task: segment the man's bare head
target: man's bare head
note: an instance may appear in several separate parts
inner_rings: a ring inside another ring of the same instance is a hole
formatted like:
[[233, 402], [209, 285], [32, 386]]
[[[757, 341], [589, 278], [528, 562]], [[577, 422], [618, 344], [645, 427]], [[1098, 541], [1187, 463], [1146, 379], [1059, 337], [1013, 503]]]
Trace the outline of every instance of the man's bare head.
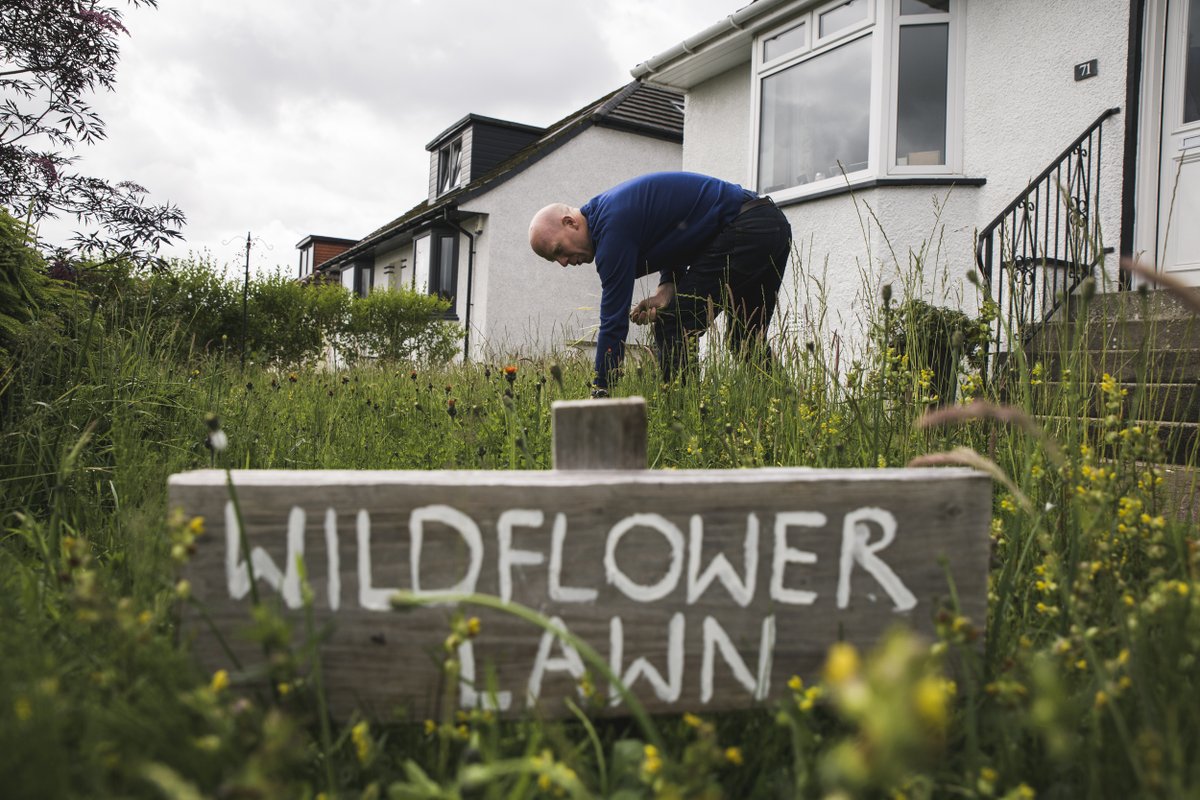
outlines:
[[529, 231], [530, 248], [540, 257], [564, 266], [591, 262], [594, 257], [594, 248], [589, 235], [587, 220], [580, 210], [562, 203], [553, 203], [539, 210], [531, 220]]

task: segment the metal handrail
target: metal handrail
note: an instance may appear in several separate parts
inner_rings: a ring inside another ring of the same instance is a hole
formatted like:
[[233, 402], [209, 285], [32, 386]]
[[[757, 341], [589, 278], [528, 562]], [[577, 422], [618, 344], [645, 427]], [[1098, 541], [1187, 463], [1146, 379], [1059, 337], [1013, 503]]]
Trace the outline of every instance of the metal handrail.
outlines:
[[1103, 122], [1121, 111], [1117, 108], [1108, 108], [1031, 182], [977, 237], [976, 263], [996, 312], [992, 340], [1011, 349], [1025, 344], [1054, 316], [1074, 290], [1092, 273], [1104, 250], [1100, 241], [1099, 212]]

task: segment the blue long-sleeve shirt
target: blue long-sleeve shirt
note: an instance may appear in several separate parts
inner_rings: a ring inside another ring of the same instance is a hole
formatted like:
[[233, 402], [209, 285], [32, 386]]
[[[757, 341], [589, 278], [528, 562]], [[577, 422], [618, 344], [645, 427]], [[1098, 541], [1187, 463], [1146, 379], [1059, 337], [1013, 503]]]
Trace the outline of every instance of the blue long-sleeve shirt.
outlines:
[[579, 209], [586, 219], [602, 289], [596, 361], [596, 386], [607, 388], [609, 369], [622, 364], [635, 279], [657, 270], [661, 275], [660, 282], [674, 282], [677, 273], [737, 215], [743, 203], [756, 196], [741, 186], [701, 174], [682, 172], [657, 172], [634, 178], [592, 198]]

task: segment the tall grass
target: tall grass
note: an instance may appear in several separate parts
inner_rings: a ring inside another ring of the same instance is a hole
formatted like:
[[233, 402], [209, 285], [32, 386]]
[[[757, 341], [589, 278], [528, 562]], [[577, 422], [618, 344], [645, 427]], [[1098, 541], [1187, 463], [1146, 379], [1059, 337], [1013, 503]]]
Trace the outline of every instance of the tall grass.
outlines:
[[[898, 632], [870, 655], [835, 646], [820, 682], [793, 680], [790, 700], [752, 713], [659, 719], [657, 744], [628, 722], [522, 720], [505, 723], [480, 710], [422, 723], [323, 717], [314, 638], [295, 642], [265, 602], [255, 619], [259, 638], [277, 654], [272, 694], [243, 693], [239, 671], [200, 675], [174, 627], [178, 604], [190, 600], [174, 569], [194, 545], [201, 523], [173, 518], [165, 504], [165, 476], [197, 467], [316, 469], [544, 469], [550, 466], [550, 403], [586, 396], [591, 364], [581, 359], [504, 361], [449, 366], [365, 365], [348, 370], [238, 368], [236, 360], [190, 350], [182, 329], [102, 303], [64, 325], [33, 325], [0, 395], [0, 653], [0, 768], [5, 796], [452, 797], [612, 796], [619, 797], [965, 796], [969, 797], [1188, 796], [1200, 791], [1197, 666], [1200, 649], [1200, 547], [1194, 525], [1175, 519], [1160, 485], [1163, 441], [1136, 417], [1163, 401], [1150, 388], [1123, 394], [1118, 365], [1094, 364], [1084, 354], [1092, 325], [1085, 312], [1036, 358], [1010, 358], [1003, 380], [987, 380], [966, 361], [966, 336], [931, 337], [900, 281], [892, 298], [872, 286], [862, 322], [871, 344], [856, 354], [839, 351], [816, 304], [805, 337], [776, 343], [773, 369], [716, 352], [684, 383], [664, 385], [650, 362], [630, 361], [617, 392], [647, 397], [652, 468], [849, 467], [901, 466], [929, 454], [977, 453], [1010, 482], [997, 483], [988, 620], [943, 616], [933, 643]], [[205, 414], [218, 414], [230, 443], [220, 454], [205, 448]], [[1156, 364], [1135, 350], [1129, 378], [1146, 382]], [[927, 425], [917, 421], [941, 403], [950, 409]], [[466, 614], [447, 636], [472, 635]], [[952, 684], [942, 671], [949, 659], [959, 662]]]

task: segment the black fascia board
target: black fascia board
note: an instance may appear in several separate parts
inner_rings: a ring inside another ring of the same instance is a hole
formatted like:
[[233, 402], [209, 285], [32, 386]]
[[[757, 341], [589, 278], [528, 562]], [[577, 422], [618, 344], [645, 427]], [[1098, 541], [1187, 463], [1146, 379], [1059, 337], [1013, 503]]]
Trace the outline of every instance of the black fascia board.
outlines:
[[439, 134], [424, 147], [428, 151], [433, 151], [459, 134], [470, 124], [480, 123], [495, 127], [500, 127], [512, 130], [537, 134], [542, 134], [546, 132], [545, 128], [470, 113], [458, 120]]

